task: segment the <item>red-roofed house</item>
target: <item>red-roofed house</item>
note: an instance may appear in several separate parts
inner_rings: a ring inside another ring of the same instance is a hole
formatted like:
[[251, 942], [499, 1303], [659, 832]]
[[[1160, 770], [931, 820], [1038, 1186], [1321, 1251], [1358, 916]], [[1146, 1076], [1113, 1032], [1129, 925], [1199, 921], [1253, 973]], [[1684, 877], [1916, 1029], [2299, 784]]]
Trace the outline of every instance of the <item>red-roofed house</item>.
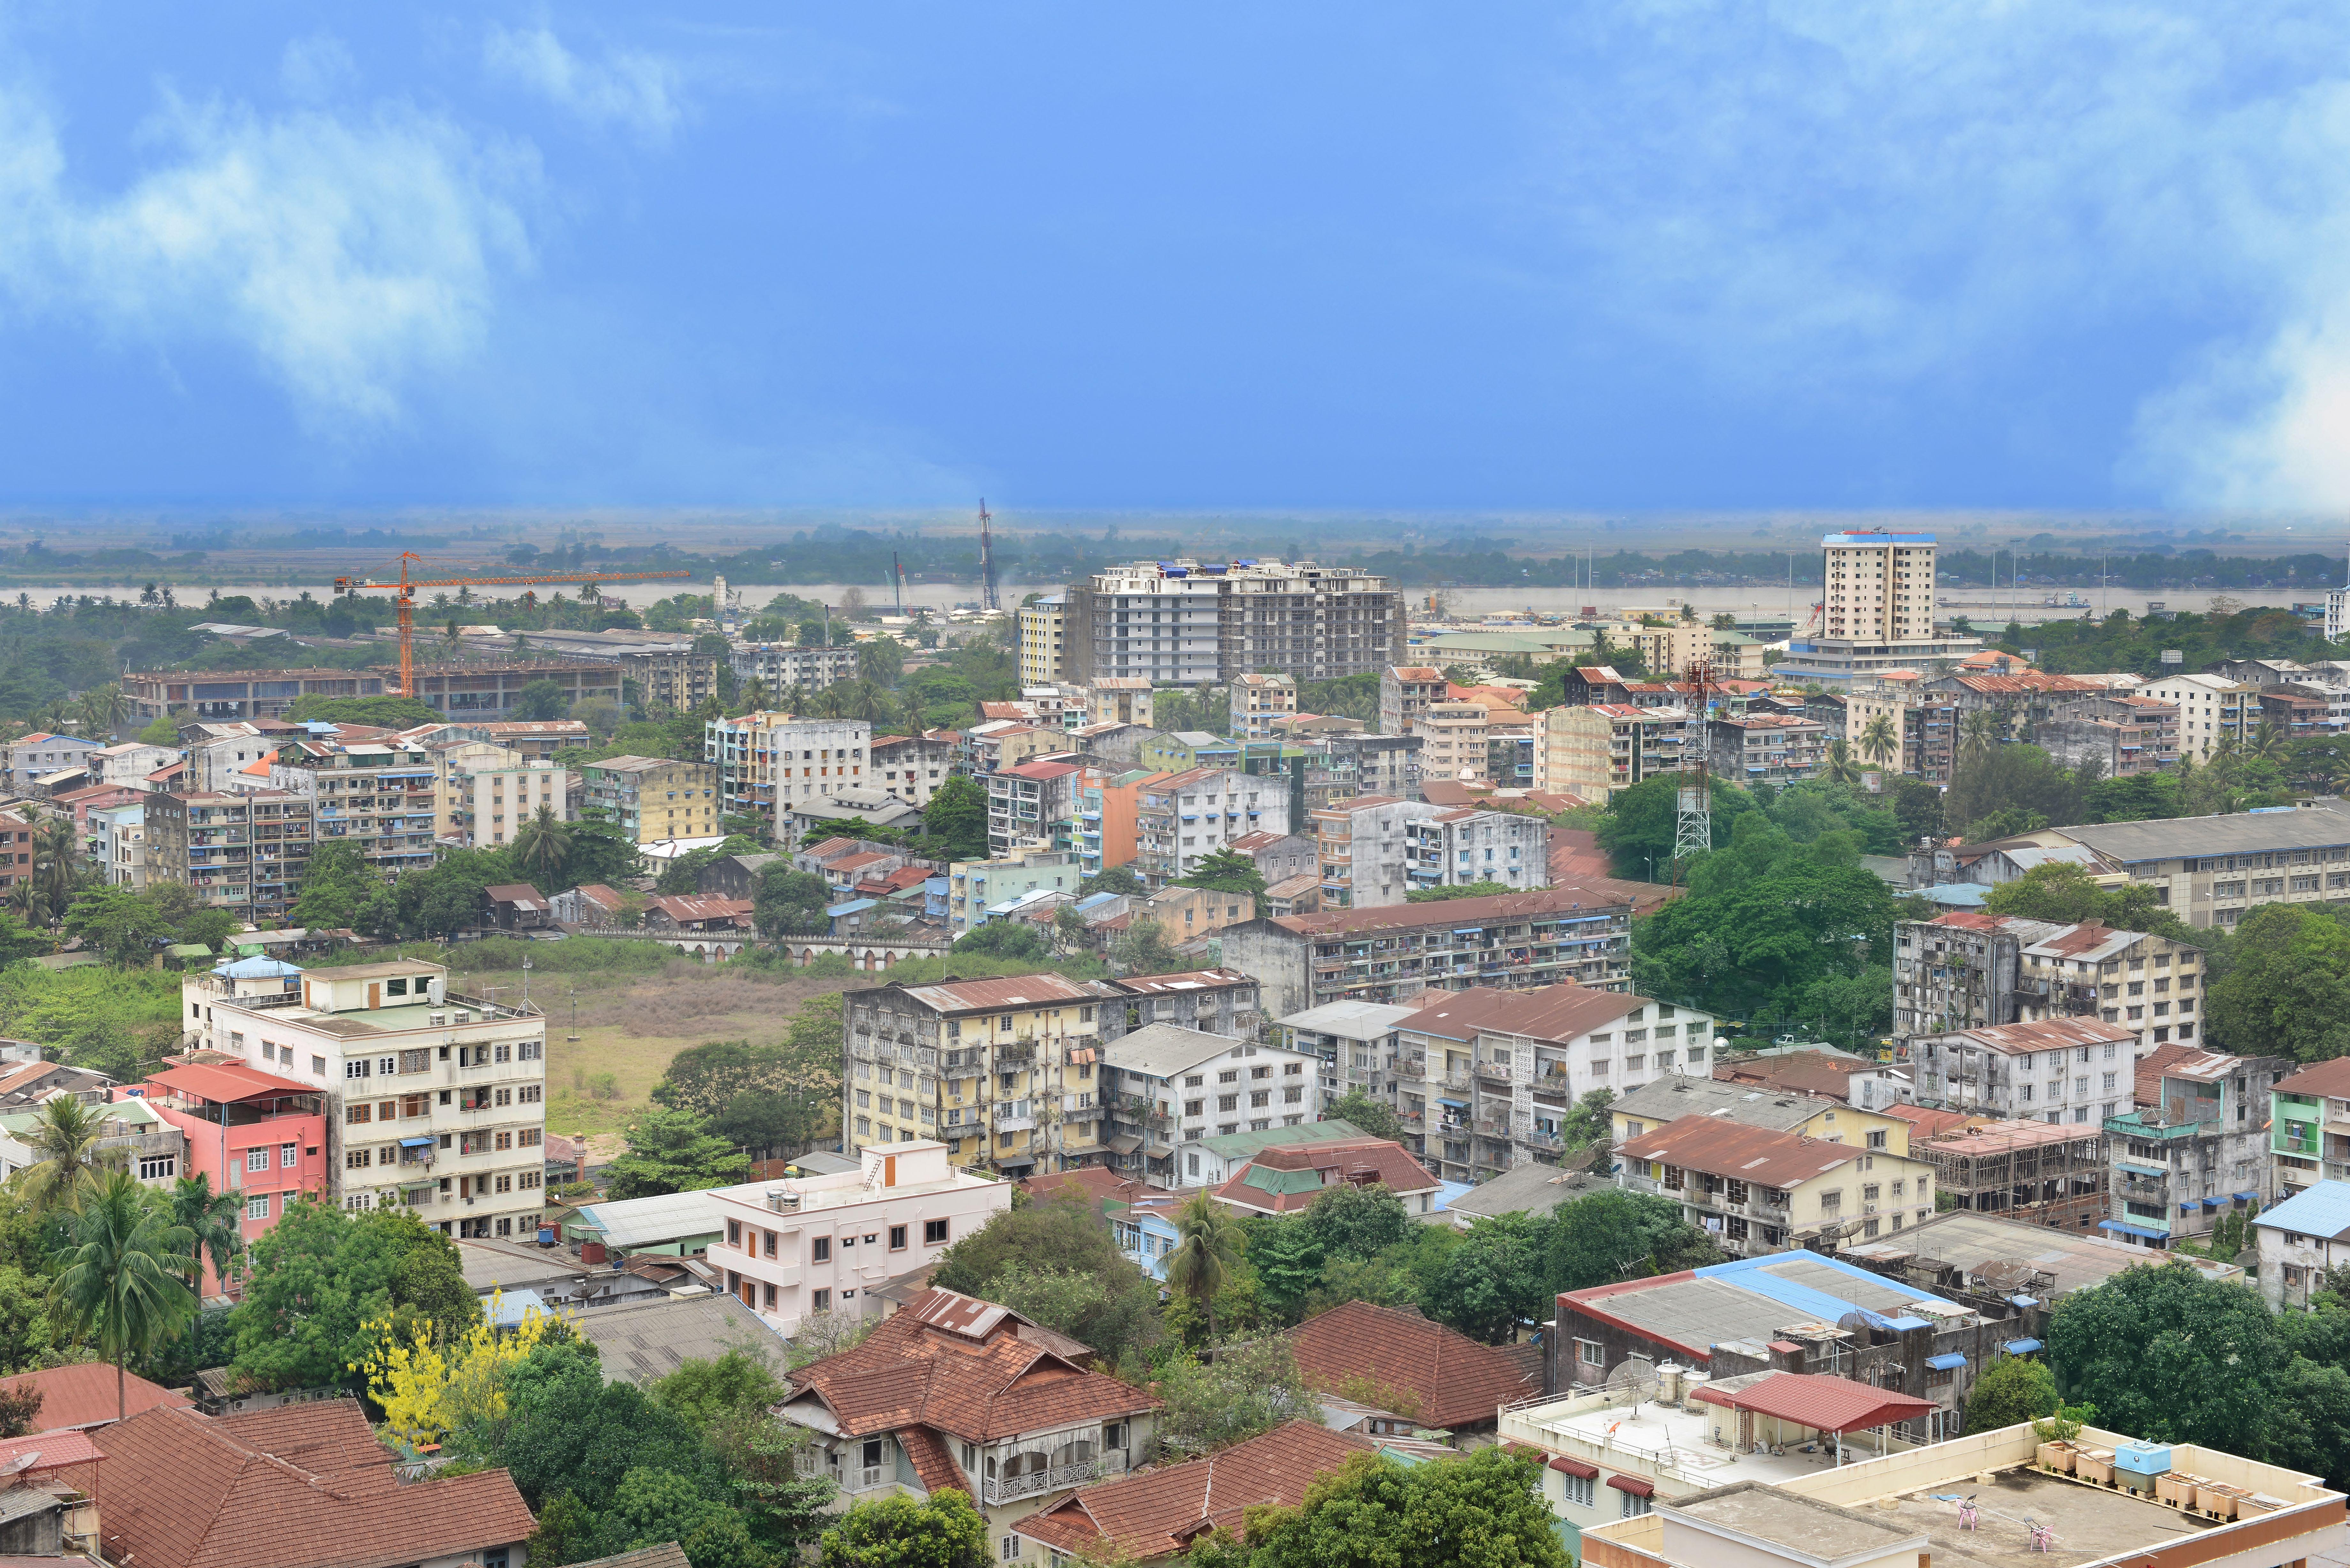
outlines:
[[536, 1523], [507, 1471], [499, 1469], [408, 1482], [399, 1480], [392, 1452], [376, 1440], [357, 1401], [339, 1398], [212, 1419], [182, 1407], [157, 1407], [92, 1433], [104, 1459], [99, 1530], [108, 1561], [153, 1568], [369, 1568], [412, 1563], [519, 1563]]
[[133, 1415], [158, 1406], [192, 1407], [187, 1397], [135, 1375], [122, 1375], [119, 1387], [117, 1368], [106, 1363], [83, 1363], [39, 1370], [0, 1379], [0, 1391], [14, 1396], [32, 1389], [41, 1395], [41, 1406], [33, 1418], [35, 1432], [45, 1433], [92, 1428], [114, 1421], [123, 1413]]
[[1511, 1355], [1414, 1314], [1357, 1300], [1309, 1319], [1291, 1334], [1296, 1364], [1308, 1385], [1334, 1391], [1358, 1376], [1409, 1399], [1416, 1407], [1399, 1411], [1430, 1427], [1458, 1431], [1491, 1428], [1501, 1407], [1542, 1391], [1542, 1375]]
[[1396, 1193], [1414, 1214], [1430, 1214], [1441, 1182], [1396, 1142], [1367, 1137], [1270, 1147], [1262, 1150], [1212, 1191], [1215, 1200], [1240, 1213], [1275, 1216], [1303, 1212], [1325, 1189], [1341, 1186], [1383, 1186]]
[[1908, 1158], [1705, 1115], [1689, 1115], [1624, 1140], [1618, 1150], [1623, 1188], [1678, 1201], [1687, 1222], [1701, 1228], [1734, 1258], [1782, 1251], [1804, 1239], [1852, 1221], [1856, 1237], [1874, 1238], [1893, 1229], [1895, 1220], [1919, 1224], [1936, 1213], [1934, 1168], [1923, 1158]]
[[1372, 1440], [1304, 1421], [1294, 1421], [1206, 1457], [1085, 1488], [1051, 1508], [1027, 1516], [1014, 1527], [1017, 1535], [1041, 1548], [1050, 1560], [1115, 1561], [1140, 1565], [1170, 1562], [1187, 1552], [1198, 1537], [1216, 1528], [1239, 1535], [1245, 1509], [1255, 1506], [1296, 1507], [1315, 1478], [1338, 1468], [1357, 1454], [1377, 1451]]
[[1092, 1369], [1085, 1348], [1002, 1306], [936, 1289], [914, 1296], [856, 1347], [798, 1369], [780, 1415], [812, 1432], [817, 1460], [848, 1501], [952, 1487], [971, 1494], [996, 1529], [1062, 1491], [1125, 1472], [1151, 1453], [1158, 1399]]

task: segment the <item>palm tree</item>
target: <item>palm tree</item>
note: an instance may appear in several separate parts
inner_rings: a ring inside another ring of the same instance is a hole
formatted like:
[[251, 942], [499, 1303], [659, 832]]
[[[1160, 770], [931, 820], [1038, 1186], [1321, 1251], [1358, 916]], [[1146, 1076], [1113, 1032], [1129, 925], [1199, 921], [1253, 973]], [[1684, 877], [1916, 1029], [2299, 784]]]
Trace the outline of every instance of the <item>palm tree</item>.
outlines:
[[1180, 1243], [1167, 1257], [1166, 1276], [1171, 1289], [1187, 1296], [1207, 1313], [1210, 1340], [1214, 1339], [1214, 1299], [1239, 1257], [1236, 1224], [1202, 1189], [1176, 1211], [1173, 1219]]
[[770, 697], [769, 689], [763, 676], [754, 675], [742, 687], [739, 693], [740, 699], [746, 706], [746, 711], [761, 711], [767, 708]]
[[535, 815], [519, 826], [513, 843], [516, 866], [536, 881], [556, 881], [569, 853], [571, 836], [568, 825], [558, 819], [550, 805], [540, 804]]
[[40, 710], [37, 722], [42, 731], [51, 733], [64, 733], [74, 721], [73, 710], [65, 699], [53, 699]]
[[205, 1173], [178, 1179], [171, 1193], [173, 1223], [187, 1231], [191, 1238], [188, 1255], [192, 1269], [201, 1257], [209, 1257], [214, 1275], [224, 1282], [242, 1251], [241, 1204], [236, 1193], [213, 1192]]
[[2282, 762], [2288, 749], [2287, 738], [2272, 720], [2262, 719], [2242, 746], [2242, 754], [2256, 760]]
[[109, 683], [84, 691], [78, 705], [88, 733], [94, 737], [103, 735], [110, 739], [114, 731], [129, 715], [130, 706], [127, 697], [118, 684]]
[[2002, 716], [1989, 710], [1979, 710], [1968, 714], [1961, 726], [1961, 751], [1970, 754], [1981, 755], [1997, 747], [2002, 739], [2005, 729]]
[[33, 878], [46, 904], [47, 922], [54, 924], [60, 920], [75, 892], [87, 877], [72, 817], [61, 815], [49, 818], [36, 830], [34, 841], [35, 859]]
[[104, 1126], [101, 1115], [71, 1094], [58, 1094], [43, 1102], [26, 1140], [39, 1158], [21, 1174], [24, 1194], [36, 1210], [79, 1210], [87, 1189], [94, 1182], [99, 1164], [97, 1145]]
[[1859, 749], [1862, 753], [1881, 765], [1895, 756], [1900, 749], [1900, 741], [1889, 715], [1880, 713], [1876, 715], [1865, 725], [1859, 737]]
[[1830, 743], [1824, 770], [1825, 776], [1832, 783], [1853, 785], [1860, 781], [1861, 770], [1854, 760], [1847, 742], [1840, 739]]
[[127, 1415], [126, 1365], [130, 1354], [146, 1359], [179, 1334], [194, 1314], [198, 1299], [184, 1279], [194, 1245], [192, 1231], [174, 1223], [168, 1210], [126, 1169], [116, 1168], [92, 1191], [73, 1226], [71, 1241], [51, 1257], [62, 1268], [51, 1288], [51, 1311], [82, 1338], [96, 1340], [98, 1349], [118, 1368], [118, 1419]]

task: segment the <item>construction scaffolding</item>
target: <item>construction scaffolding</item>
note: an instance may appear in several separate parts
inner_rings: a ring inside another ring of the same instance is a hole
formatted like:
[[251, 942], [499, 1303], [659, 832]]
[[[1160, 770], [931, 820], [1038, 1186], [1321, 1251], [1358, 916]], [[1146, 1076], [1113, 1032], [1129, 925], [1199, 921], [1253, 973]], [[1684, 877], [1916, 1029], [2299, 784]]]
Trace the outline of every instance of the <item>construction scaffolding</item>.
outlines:
[[2077, 1231], [2094, 1226], [2107, 1215], [2107, 1170], [2102, 1129], [2087, 1126], [2004, 1119], [1912, 1145], [1912, 1158], [1922, 1158], [1933, 1167], [1939, 1194], [1947, 1196], [1956, 1209]]

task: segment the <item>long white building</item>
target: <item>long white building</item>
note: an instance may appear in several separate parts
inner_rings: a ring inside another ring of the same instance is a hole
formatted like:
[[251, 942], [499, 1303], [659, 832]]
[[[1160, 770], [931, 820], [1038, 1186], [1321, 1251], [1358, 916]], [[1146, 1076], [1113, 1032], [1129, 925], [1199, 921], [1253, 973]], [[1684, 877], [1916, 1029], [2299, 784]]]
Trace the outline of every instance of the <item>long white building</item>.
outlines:
[[1064, 615], [1065, 679], [1085, 683], [1101, 676], [1143, 677], [1159, 685], [1218, 685], [1252, 672], [1279, 672], [1317, 680], [1380, 670], [1402, 660], [1406, 638], [1405, 597], [1383, 576], [1306, 562], [1243, 561], [1228, 563], [1139, 562], [1109, 569], [1067, 589]]

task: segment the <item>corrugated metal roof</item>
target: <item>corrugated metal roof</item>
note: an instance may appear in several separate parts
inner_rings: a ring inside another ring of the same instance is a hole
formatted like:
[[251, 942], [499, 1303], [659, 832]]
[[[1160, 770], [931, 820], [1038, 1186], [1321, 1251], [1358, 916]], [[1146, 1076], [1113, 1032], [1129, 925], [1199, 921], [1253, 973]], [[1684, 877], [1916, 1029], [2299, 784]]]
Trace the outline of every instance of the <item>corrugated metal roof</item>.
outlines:
[[1765, 1415], [1821, 1432], [1851, 1432], [1911, 1419], [1935, 1408], [1932, 1402], [1830, 1375], [1803, 1374], [1782, 1371], [1735, 1389], [1705, 1386], [1693, 1396], [1700, 1401]]
[[2338, 1241], [2350, 1238], [2350, 1183], [2324, 1180], [2310, 1186], [2255, 1218], [2256, 1227]]
[[1094, 1001], [1104, 992], [1049, 972], [1015, 977], [954, 981], [902, 988], [905, 995], [941, 1012], [984, 1012], [1002, 1008]]
[[2350, 815], [2327, 806], [2276, 812], [2070, 826], [2059, 830], [2065, 836], [2122, 863], [2192, 857], [2272, 852], [2276, 850], [2350, 845]]

